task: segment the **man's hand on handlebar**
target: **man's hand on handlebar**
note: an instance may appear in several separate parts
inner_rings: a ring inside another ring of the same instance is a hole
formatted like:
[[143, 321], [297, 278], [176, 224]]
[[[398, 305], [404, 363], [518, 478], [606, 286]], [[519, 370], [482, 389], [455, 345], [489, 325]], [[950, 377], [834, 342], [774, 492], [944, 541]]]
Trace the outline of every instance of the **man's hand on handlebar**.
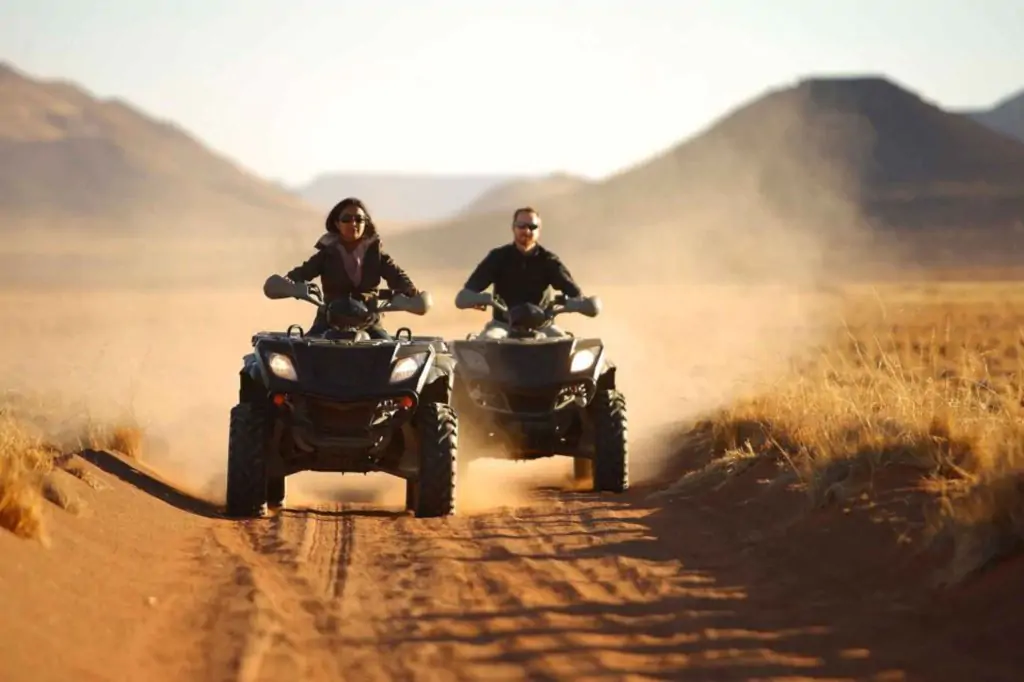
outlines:
[[486, 310], [490, 305], [495, 305], [496, 298], [492, 292], [481, 292], [482, 295], [488, 299], [488, 300], [472, 307], [474, 309], [482, 311]]

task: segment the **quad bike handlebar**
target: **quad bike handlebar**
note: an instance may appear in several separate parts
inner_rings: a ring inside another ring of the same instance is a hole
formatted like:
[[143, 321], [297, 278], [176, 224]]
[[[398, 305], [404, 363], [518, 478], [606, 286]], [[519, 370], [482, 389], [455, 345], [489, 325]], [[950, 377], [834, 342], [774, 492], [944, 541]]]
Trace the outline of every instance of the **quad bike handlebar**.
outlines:
[[456, 297], [455, 304], [458, 309], [484, 309], [489, 306], [504, 314], [511, 326], [529, 329], [537, 329], [551, 323], [558, 315], [566, 313], [576, 313], [595, 318], [602, 310], [602, 300], [596, 296], [583, 296], [572, 298], [560, 293], [543, 306], [528, 303], [509, 307], [499, 296], [489, 292], [476, 292], [463, 288]]
[[[403, 312], [424, 316], [432, 307], [432, 295], [424, 290], [412, 296], [398, 293], [391, 289], [382, 289], [375, 290], [376, 297], [364, 303], [370, 313]], [[311, 303], [321, 309], [327, 309], [331, 304], [325, 304], [322, 292], [314, 282], [296, 282], [277, 274], [268, 277], [263, 286], [264, 295], [271, 299], [293, 298]]]
[[600, 314], [602, 307], [602, 302], [600, 298], [596, 296], [582, 296], [574, 298], [559, 293], [546, 307], [552, 319], [559, 314], [568, 313], [575, 313], [584, 315], [588, 317], [595, 317]]

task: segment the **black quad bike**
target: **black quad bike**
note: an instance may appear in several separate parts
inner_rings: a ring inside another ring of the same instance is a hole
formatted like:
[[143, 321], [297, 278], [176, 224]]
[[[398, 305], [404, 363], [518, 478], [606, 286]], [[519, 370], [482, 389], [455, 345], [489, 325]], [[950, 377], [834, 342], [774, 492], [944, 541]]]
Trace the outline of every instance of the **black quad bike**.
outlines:
[[414, 336], [408, 328], [400, 328], [394, 337], [374, 338], [366, 331], [380, 313], [399, 310], [423, 316], [431, 306], [430, 294], [409, 297], [381, 289], [370, 304], [351, 298], [336, 300], [325, 306], [319, 287], [273, 275], [264, 284], [264, 294], [271, 299], [295, 298], [313, 303], [328, 324], [324, 334], [307, 334], [296, 324], [281, 332], [259, 332], [252, 337], [253, 352], [245, 356], [240, 373], [239, 402], [231, 409], [226, 492], [227, 515], [238, 517], [263, 516], [267, 505], [280, 506], [285, 498], [285, 477], [303, 471], [354, 473], [384, 472], [406, 480], [406, 508], [422, 518], [455, 514], [458, 429], [457, 415], [450, 405], [453, 361], [442, 338]]
[[580, 313], [592, 318], [600, 313], [601, 303], [597, 297], [571, 299], [558, 295], [543, 306], [527, 304], [508, 307], [494, 295], [463, 290], [456, 298], [456, 306], [463, 309], [492, 306], [503, 313], [509, 331], [498, 336], [474, 335], [450, 343], [456, 361], [453, 405], [460, 415], [463, 436], [463, 467], [469, 464], [467, 442], [500, 446], [505, 459], [530, 460], [557, 455], [573, 456], [575, 478], [591, 482], [595, 491], [624, 492], [628, 487], [628, 452], [626, 400], [615, 384], [615, 366], [608, 358], [600, 338], [576, 338], [570, 333], [553, 337], [544, 333], [559, 313]]

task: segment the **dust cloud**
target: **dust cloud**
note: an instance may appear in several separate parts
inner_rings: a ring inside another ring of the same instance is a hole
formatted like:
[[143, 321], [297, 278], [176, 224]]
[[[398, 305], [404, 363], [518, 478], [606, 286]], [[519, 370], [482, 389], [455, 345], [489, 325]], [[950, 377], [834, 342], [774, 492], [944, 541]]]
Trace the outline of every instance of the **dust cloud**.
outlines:
[[[184, 492], [216, 504], [223, 504], [229, 412], [237, 400], [238, 374], [243, 356], [251, 350], [250, 336], [259, 331], [281, 329], [294, 322], [308, 328], [315, 309], [301, 300], [269, 301], [262, 296], [262, 282], [271, 272], [284, 272], [307, 255], [301, 252], [280, 254], [276, 266], [253, 268], [242, 287], [162, 287], [156, 290], [86, 289], [0, 289], [0, 312], [9, 331], [0, 342], [0, 407], [12, 410], [66, 448], [89, 446], [89, 435], [119, 427], [141, 430], [140, 468]], [[402, 509], [404, 502], [404, 481], [384, 474], [326, 474], [306, 472], [288, 478], [289, 505], [299, 507], [327, 502], [369, 502], [387, 508]], [[472, 463], [459, 506], [460, 514], [527, 503], [531, 486], [565, 480], [568, 463], [556, 474], [546, 474], [544, 465], [528, 469], [510, 463], [511, 470], [494, 470], [495, 462]], [[456, 292], [441, 289], [435, 292], [438, 310], [425, 319], [396, 313], [390, 323], [411, 326], [414, 331], [452, 337], [463, 336], [483, 320], [462, 318], [449, 304]], [[431, 282], [430, 273], [420, 273], [419, 281]]]
[[[617, 184], [614, 194], [603, 201], [607, 217], [597, 216], [586, 225], [551, 225], [551, 236], [564, 232], [579, 240], [606, 242], [598, 249], [591, 244], [585, 260], [575, 255], [572, 239], [560, 239], [555, 249], [569, 265], [585, 292], [603, 297], [604, 313], [593, 321], [577, 316], [561, 322], [575, 333], [602, 336], [617, 367], [617, 381], [628, 398], [631, 433], [631, 473], [634, 483], [660, 476], [668, 459], [676, 456], [679, 432], [696, 420], [752, 392], [767, 389], [792, 368], [792, 360], [811, 351], [842, 323], [837, 305], [842, 282], [867, 277], [891, 260], [861, 211], [859, 166], [850, 157], [870, 143], [871, 130], [857, 129], [845, 139], [791, 135], [806, 114], [797, 106], [778, 106], [771, 121], [738, 117], [729, 123], [729, 135], [704, 139], [686, 162], [666, 156], [647, 167], [647, 177]], [[656, 207], [649, 207], [659, 187], [671, 188]]]

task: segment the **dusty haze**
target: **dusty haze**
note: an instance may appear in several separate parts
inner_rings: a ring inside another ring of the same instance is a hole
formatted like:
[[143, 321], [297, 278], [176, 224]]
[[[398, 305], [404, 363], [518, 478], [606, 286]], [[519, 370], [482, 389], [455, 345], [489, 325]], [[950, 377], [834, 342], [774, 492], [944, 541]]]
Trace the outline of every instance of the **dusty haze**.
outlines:
[[[564, 259], [586, 291], [605, 300], [601, 318], [560, 318], [566, 329], [605, 339], [629, 403], [632, 482], [677, 480], [686, 468], [702, 482], [693, 498], [682, 486], [656, 497], [641, 485], [621, 495], [570, 492], [566, 458], [530, 463], [475, 462], [461, 482], [457, 517], [419, 520], [403, 512], [403, 482], [386, 476], [296, 475], [288, 481], [288, 507], [257, 523], [235, 522], [125, 466], [125, 456], [76, 456], [42, 483], [66, 485], [76, 504], [47, 518], [48, 547], [0, 532], [0, 584], [1, 609], [18, 617], [0, 621], [0, 658], [13, 681], [126, 675], [134, 679], [322, 679], [575, 678], [584, 670], [608, 678], [709, 676], [740, 680], [788, 675], [868, 680], [899, 674], [962, 679], [1021, 669], [1005, 635], [1013, 630], [1017, 573], [1007, 573], [984, 593], [936, 596], [923, 582], [921, 543], [903, 543], [922, 530], [916, 498], [888, 466], [873, 469], [881, 437], [900, 458], [917, 432], [930, 470], [946, 443], [935, 407], [961, 397], [908, 388], [879, 402], [886, 371], [842, 374], [851, 389], [836, 389], [815, 346], [841, 323], [840, 286], [854, 278], [873, 286], [904, 259], [873, 227], [880, 188], [867, 186], [880, 159], [893, 168], [958, 169], [957, 164], [920, 164], [920, 147], [863, 112], [911, 111], [909, 128], [949, 121], [896, 91], [896, 107], [873, 96], [895, 89], [871, 82], [825, 86], [824, 105], [800, 87], [746, 107], [706, 133], [612, 180], [535, 202], [547, 221], [543, 241]], [[119, 425], [141, 429], [140, 467], [172, 486], [217, 504], [223, 502], [229, 411], [237, 396], [238, 369], [254, 332], [312, 320], [308, 303], [265, 300], [260, 287], [269, 273], [286, 271], [309, 255], [323, 223], [318, 213], [286, 225], [246, 220], [257, 210], [189, 203], [198, 230], [176, 229], [174, 208], [117, 230], [113, 205], [98, 229], [36, 216], [34, 227], [0, 240], [0, 311], [5, 323], [0, 366], [8, 401], [66, 443]], [[451, 301], [473, 262], [509, 238], [509, 210], [399, 233], [382, 221], [384, 244], [437, 304], [424, 319], [395, 313], [385, 323], [456, 339], [481, 327], [488, 313], [454, 310]], [[940, 172], [908, 189], [895, 174], [894, 203], [915, 214], [916, 225], [947, 208]], [[993, 305], [955, 318], [968, 336], [1002, 316], [1006, 339], [995, 346], [1008, 368], [1020, 362], [1012, 314]], [[771, 385], [802, 353], [815, 356], [809, 394]], [[833, 505], [807, 508], [835, 491], [831, 466], [872, 468], [869, 494], [847, 475]], [[983, 147], [967, 125], [959, 143], [932, 125], [948, 160]], [[716, 437], [685, 451], [679, 433], [701, 416], [711, 416]], [[748, 435], [755, 442], [732, 486], [718, 486], [715, 474], [736, 464], [735, 448]], [[763, 448], [756, 436], [797, 434], [790, 454]], [[1017, 199], [1010, 186], [988, 229], [998, 229]], [[965, 212], [1000, 188], [966, 188]], [[925, 343], [939, 317], [933, 314], [907, 344]], [[889, 420], [847, 433], [846, 425], [869, 422], [880, 405]], [[755, 389], [766, 408], [729, 404]], [[814, 479], [806, 486], [788, 486], [807, 462]], [[963, 244], [982, 242], [977, 233], [953, 224]], [[1018, 424], [1003, 420], [1007, 444], [1019, 436]], [[861, 328], [863, 344], [890, 326]], [[843, 454], [862, 441], [870, 446], [866, 457]], [[1013, 253], [998, 239], [980, 251]], [[922, 230], [917, 243], [932, 242], [936, 233]], [[988, 537], [985, 525], [967, 540]]]
[[[845, 272], [855, 271], [863, 255], [863, 227], [855, 204], [834, 198], [857, 195], [850, 176], [839, 173], [825, 149], [803, 142], [788, 148], [778, 141], [773, 153], [794, 158], [792, 177], [781, 176], [778, 163], [769, 179], [727, 146], [718, 150], [715, 176], [732, 178], [729, 188], [686, 195], [685, 218], [632, 222], [622, 215], [598, 231], [616, 237], [613, 252], [592, 243], [578, 253], [571, 248], [557, 249], [587, 292], [604, 298], [604, 312], [600, 318], [564, 317], [559, 323], [576, 333], [602, 336], [619, 368], [619, 381], [629, 400], [634, 481], [654, 474], [665, 451], [659, 440], [664, 431], [722, 405], [787, 368], [789, 358], [814, 344], [837, 321], [827, 313], [834, 273], [823, 264], [822, 255], [843, 248]], [[238, 369], [254, 332], [312, 320], [312, 307], [300, 301], [269, 301], [262, 297], [261, 284], [272, 268], [283, 273], [311, 252], [298, 243], [256, 239], [243, 245], [226, 241], [211, 261], [246, 252], [254, 256], [231, 263], [218, 287], [197, 281], [187, 290], [151, 290], [143, 272], [126, 268], [105, 289], [53, 291], [5, 290], [0, 298], [6, 327], [0, 371], [7, 386], [74, 433], [87, 419], [102, 423], [138, 422], [146, 436], [142, 460], [172, 484], [216, 502], [222, 501], [228, 412], [236, 397]], [[466, 272], [435, 272], [403, 258], [403, 264], [419, 286], [435, 293], [435, 309], [423, 319], [393, 314], [386, 324], [456, 338], [482, 326], [485, 313], [456, 311], [451, 302]], [[303, 475], [289, 479], [293, 501], [350, 495], [401, 505], [400, 480], [380, 477]], [[557, 481], [569, 470], [567, 460], [532, 464], [475, 465], [470, 474], [487, 469], [487, 480], [471, 481], [463, 493], [464, 510], [478, 502], [509, 503], [515, 496], [495, 496], [505, 478]], [[113, 241], [97, 244], [110, 268], [134, 260], [138, 246], [120, 251]], [[586, 241], [594, 226], [587, 224], [557, 224], [546, 229]], [[203, 254], [193, 247], [178, 263], [164, 261], [162, 269], [180, 267], [182, 276], [198, 266]], [[769, 182], [792, 198], [785, 205], [765, 199], [762, 190]], [[151, 237], [150, 254], [159, 253], [162, 237]], [[508, 231], [493, 234], [494, 246], [510, 239]], [[308, 245], [315, 240], [320, 226], [311, 224]], [[661, 186], [673, 186], [672, 177], [661, 177]]]

